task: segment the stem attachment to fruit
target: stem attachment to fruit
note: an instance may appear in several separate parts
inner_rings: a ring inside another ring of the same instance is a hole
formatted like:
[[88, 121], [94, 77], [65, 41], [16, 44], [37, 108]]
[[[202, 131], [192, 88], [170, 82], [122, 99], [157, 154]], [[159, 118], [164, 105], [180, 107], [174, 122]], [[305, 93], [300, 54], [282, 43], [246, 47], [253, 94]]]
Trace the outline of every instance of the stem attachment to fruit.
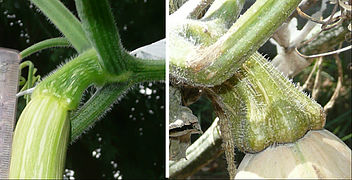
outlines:
[[315, 129], [322, 129], [325, 124], [325, 115], [321, 106], [302, 92], [296, 87], [285, 77], [280, 74], [272, 64], [265, 59], [262, 55], [255, 53], [242, 66], [233, 77], [222, 84], [210, 89], [209, 93], [215, 105], [221, 108], [221, 111], [217, 111], [220, 117], [224, 116], [231, 122], [234, 141], [237, 148], [244, 152], [255, 153], [261, 151], [272, 144], [294, 142], [303, 136], [308, 130]]
[[67, 63], [51, 75], [44, 79], [41, 83], [37, 85], [35, 90], [32, 95], [32, 100], [37, 96], [44, 96], [42, 95], [54, 96], [59, 99], [62, 104], [69, 110], [75, 109], [78, 105], [84, 90], [90, 85], [94, 83], [101, 85], [108, 81], [110, 77], [105, 74], [102, 70], [98, 62], [98, 58], [94, 49], [90, 49]]

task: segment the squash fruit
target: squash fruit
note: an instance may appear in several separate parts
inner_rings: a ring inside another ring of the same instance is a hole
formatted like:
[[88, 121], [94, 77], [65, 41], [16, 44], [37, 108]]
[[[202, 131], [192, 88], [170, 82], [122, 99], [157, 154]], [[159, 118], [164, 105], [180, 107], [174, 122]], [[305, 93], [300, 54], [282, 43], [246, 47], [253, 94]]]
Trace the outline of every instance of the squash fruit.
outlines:
[[255, 154], [246, 154], [239, 166], [235, 179], [260, 178], [320, 178], [318, 179], [330, 178], [351, 179], [351, 149], [332, 133], [327, 130], [324, 129], [320, 130], [310, 130], [304, 137], [293, 143], [283, 144], [277, 144], [279, 145], [269, 147], [263, 151]]

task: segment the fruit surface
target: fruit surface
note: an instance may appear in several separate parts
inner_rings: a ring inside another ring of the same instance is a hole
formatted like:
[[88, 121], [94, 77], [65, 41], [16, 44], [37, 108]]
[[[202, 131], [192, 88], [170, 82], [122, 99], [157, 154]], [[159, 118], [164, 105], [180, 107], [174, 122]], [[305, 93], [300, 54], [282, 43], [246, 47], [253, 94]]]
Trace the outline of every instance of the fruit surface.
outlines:
[[294, 143], [283, 144], [268, 148], [260, 153], [246, 155], [239, 166], [235, 179], [260, 178], [317, 178], [321, 179], [326, 178], [341, 179], [351, 179], [351, 149], [332, 133], [324, 129], [322, 130], [310, 130], [305, 136]]

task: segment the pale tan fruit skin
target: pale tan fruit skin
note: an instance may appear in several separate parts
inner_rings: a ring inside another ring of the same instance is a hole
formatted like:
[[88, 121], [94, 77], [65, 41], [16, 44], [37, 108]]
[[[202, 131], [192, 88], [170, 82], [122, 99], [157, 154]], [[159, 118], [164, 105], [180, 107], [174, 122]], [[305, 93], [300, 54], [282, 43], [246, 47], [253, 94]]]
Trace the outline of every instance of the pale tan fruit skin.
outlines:
[[246, 154], [246, 155], [239, 166], [235, 179], [262, 178], [317, 178], [321, 179], [325, 178], [342, 179], [351, 179], [351, 149], [346, 145], [337, 137], [327, 130], [323, 129], [324, 130], [310, 130], [305, 136], [294, 143], [278, 145], [275, 147], [272, 146], [261, 152], [254, 154]]

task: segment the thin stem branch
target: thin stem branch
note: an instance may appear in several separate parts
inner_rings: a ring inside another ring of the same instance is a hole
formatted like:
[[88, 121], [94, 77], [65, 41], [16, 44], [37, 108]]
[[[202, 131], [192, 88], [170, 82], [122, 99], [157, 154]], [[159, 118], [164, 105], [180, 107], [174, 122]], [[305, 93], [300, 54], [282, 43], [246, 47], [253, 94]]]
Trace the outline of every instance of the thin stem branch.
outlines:
[[305, 91], [303, 90], [307, 89], [308, 85], [309, 84], [312, 77], [312, 76], [316, 70], [316, 69], [318, 65], [318, 63], [315, 63], [310, 73], [302, 87], [301, 86], [300, 91]]
[[44, 49], [55, 47], [67, 47], [71, 46], [70, 42], [65, 38], [51, 38], [53, 39], [48, 39], [37, 43], [23, 50], [20, 54], [21, 59], [23, 59], [31, 55]]
[[333, 51], [328, 52], [314, 55], [308, 55], [308, 56], [303, 54], [299, 52], [297, 48], [295, 48], [296, 51], [301, 57], [306, 58], [317, 58], [330, 55], [336, 54], [352, 49], [352, 45], [345, 47], [344, 48]]
[[341, 60], [338, 54], [334, 54], [335, 60], [338, 70], [338, 79], [336, 87], [333, 94], [328, 102], [324, 107], [324, 111], [326, 112], [334, 106], [335, 101], [339, 95], [339, 92], [342, 86], [343, 78], [343, 72], [342, 67]]
[[90, 48], [91, 46], [87, 38], [86, 37], [80, 22], [59, 0], [31, 0], [50, 20], [65, 36], [72, 44], [75, 49], [80, 53]]
[[318, 66], [318, 68], [315, 79], [313, 88], [312, 93], [312, 97], [313, 99], [317, 99], [320, 89], [321, 82], [320, 84], [321, 75], [322, 65], [323, 59], [324, 58], [320, 57], [317, 62]]
[[296, 10], [299, 15], [303, 18], [317, 23], [322, 24], [326, 24], [326, 22], [322, 20], [316, 19], [308, 15], [301, 10], [300, 7], [297, 7]]
[[327, 25], [331, 24], [334, 20], [334, 16], [337, 10], [338, 6], [336, 3], [331, 14], [329, 18], [326, 22], [327, 23], [322, 25], [322, 29], [326, 29], [327, 27]]
[[[30, 89], [32, 86], [32, 80], [34, 75], [33, 71], [34, 69], [34, 65], [31, 63], [30, 67], [29, 65], [28, 75], [27, 80], [28, 78], [27, 83], [27, 87], [25, 88]], [[29, 95], [25, 95], [26, 103], [27, 104], [28, 104], [31, 98]]]
[[[291, 43], [291, 48], [295, 47], [299, 48], [300, 47], [304, 44], [300, 44], [303, 40], [307, 38], [307, 37], [311, 31], [316, 25], [316, 23], [312, 21], [308, 21], [305, 25], [301, 31], [299, 36], [297, 36], [294, 40], [290, 40], [294, 43]], [[312, 18], [320, 18], [320, 20], [323, 16], [323, 11], [326, 10], [326, 2], [327, 1], [323, 0], [321, 2], [321, 9], [312, 15]], [[320, 31], [320, 32], [315, 35], [310, 39], [304, 42], [306, 44], [307, 43], [315, 39], [323, 30]], [[328, 20], [325, 21], [329, 21], [329, 18]], [[332, 16], [329, 17], [332, 18]]]
[[[33, 77], [35, 72], [34, 71], [34, 66], [32, 62], [30, 61], [25, 61], [20, 64], [20, 71], [22, 71], [22, 69], [28, 66], [28, 71], [27, 80], [24, 85], [22, 89], [19, 91], [24, 91], [24, 90], [32, 88], [33, 81], [32, 81], [34, 77]], [[30, 100], [30, 96], [28, 95], [24, 95], [24, 97], [26, 100], [26, 104], [28, 104]]]
[[[318, 2], [322, 0], [303, 0], [300, 4], [299, 6], [302, 11], [304, 11], [308, 9], [309, 9]], [[296, 11], [288, 18], [291, 19], [296, 16], [298, 15], [297, 11]]]
[[[303, 12], [300, 8], [301, 7], [297, 7], [296, 10], [297, 12], [301, 17], [316, 23], [323, 24], [322, 29], [325, 29], [332, 28], [331, 26], [327, 27], [327, 26], [331, 24], [335, 21], [333, 17], [337, 10], [338, 5], [337, 3], [334, 7], [334, 8], [328, 20], [320, 20], [310, 16]], [[337, 24], [333, 24], [334, 27]], [[336, 18], [339, 19], [341, 18]]]

